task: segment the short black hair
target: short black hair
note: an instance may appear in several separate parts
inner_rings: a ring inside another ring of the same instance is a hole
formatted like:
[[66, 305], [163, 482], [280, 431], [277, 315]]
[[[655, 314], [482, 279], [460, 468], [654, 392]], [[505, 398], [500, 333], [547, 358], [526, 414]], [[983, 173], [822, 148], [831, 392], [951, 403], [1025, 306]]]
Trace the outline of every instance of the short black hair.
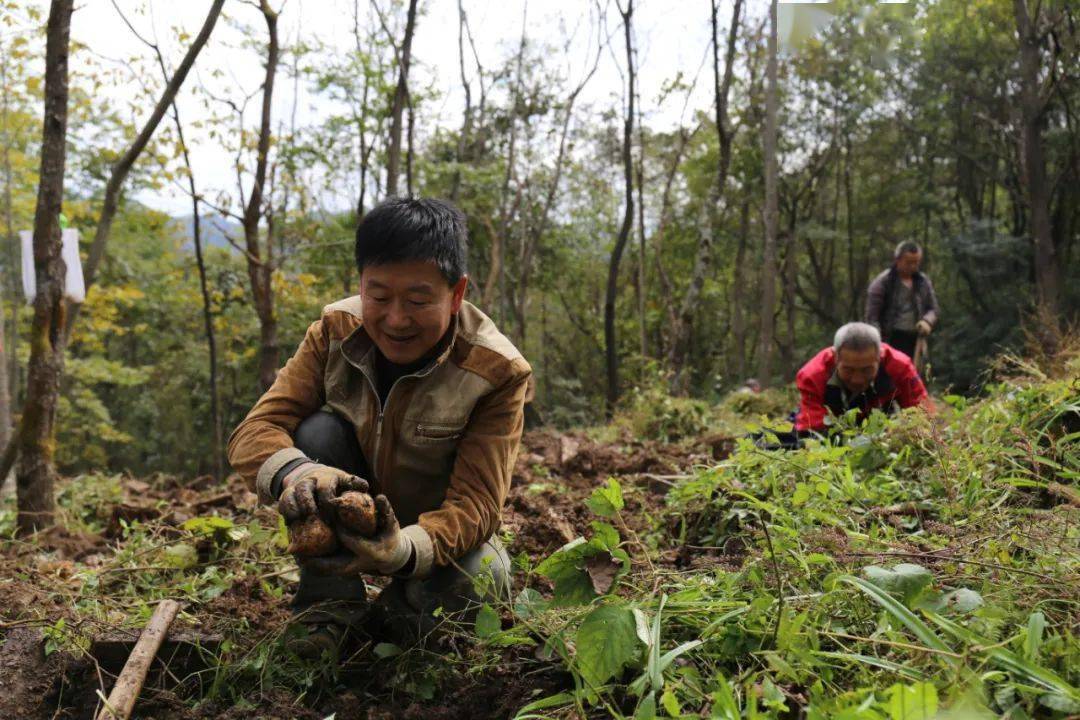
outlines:
[[365, 215], [357, 227], [354, 250], [357, 268], [361, 273], [365, 267], [400, 262], [429, 261], [434, 263], [451, 286], [456, 284], [467, 272], [467, 225], [465, 216], [459, 208], [444, 200], [432, 198], [392, 198], [382, 202]]

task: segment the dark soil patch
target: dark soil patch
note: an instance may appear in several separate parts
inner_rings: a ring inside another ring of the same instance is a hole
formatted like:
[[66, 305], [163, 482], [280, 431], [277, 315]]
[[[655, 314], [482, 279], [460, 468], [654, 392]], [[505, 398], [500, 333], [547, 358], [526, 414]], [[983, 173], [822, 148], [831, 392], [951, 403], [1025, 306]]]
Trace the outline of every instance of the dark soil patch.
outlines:
[[44, 655], [41, 632], [34, 628], [16, 627], [4, 633], [0, 647], [0, 718], [27, 718], [38, 717], [44, 712], [43, 699], [51, 690], [55, 680], [56, 670]]
[[[576, 537], [587, 534], [589, 523], [598, 518], [585, 506], [585, 499], [611, 476], [616, 476], [627, 491], [623, 516], [631, 530], [642, 532], [648, 529], [647, 517], [660, 511], [669, 482], [665, 478], [688, 472], [695, 465], [714, 462], [713, 443], [687, 447], [630, 439], [614, 443], [598, 443], [581, 434], [560, 434], [547, 431], [531, 431], [524, 436], [503, 518], [503, 526], [513, 533], [512, 554], [524, 552], [536, 560], [542, 559]], [[634, 488], [642, 488], [646, 492], [633, 492]]]
[[[395, 688], [397, 663], [366, 656], [358, 661], [363, 677], [357, 679], [345, 668], [339, 686], [303, 697], [275, 686], [243, 695], [250, 705], [223, 700], [195, 700], [210, 689], [193, 681], [179, 682], [188, 673], [181, 667], [172, 676], [158, 664], [141, 692], [134, 717], [174, 718], [178, 720], [323, 718], [334, 712], [339, 720], [406, 718], [437, 720], [505, 718], [530, 701], [571, 688], [571, 680], [555, 665], [536, 661], [533, 647], [506, 648], [493, 662], [490, 649], [473, 648], [467, 639], [442, 661], [432, 655], [440, 679], [433, 699], [424, 701]], [[595, 516], [584, 503], [591, 493], [613, 475], [625, 488], [624, 530], [643, 534], [651, 528], [650, 517], [661, 511], [669, 480], [726, 452], [721, 441], [682, 447], [625, 438], [613, 443], [598, 443], [583, 435], [535, 431], [525, 435], [504, 514], [503, 526], [512, 533], [511, 554], [527, 553], [535, 564], [575, 537], [588, 534]], [[32, 542], [12, 544], [0, 558], [0, 608], [0, 619], [8, 623], [54, 623], [61, 618], [77, 623], [72, 601], [82, 580], [76, 573], [104, 563], [125, 544], [125, 524], [144, 522], [159, 540], [186, 536], [179, 526], [190, 518], [216, 513], [243, 525], [259, 512], [254, 495], [235, 474], [222, 487], [203, 477], [185, 484], [166, 478], [124, 479], [121, 502], [99, 515], [105, 530], [101, 535], [54, 530], [37, 536]], [[60, 651], [45, 658], [41, 631], [21, 626], [8, 628], [0, 648], [0, 719], [92, 718], [98, 705], [96, 690], [107, 690], [115, 679], [89, 657], [77, 658]], [[267, 576], [240, 573], [219, 595], [190, 606], [173, 630], [185, 633], [232, 639], [231, 657], [272, 636], [288, 624], [290, 587], [282, 588], [281, 569], [270, 569]], [[463, 664], [474, 652], [486, 652], [481, 671]], [[109, 627], [80, 628], [95, 639]], [[109, 582], [122, 582], [123, 574], [112, 573]], [[679, 565], [695, 564], [684, 556]]]
[[202, 630], [224, 632], [230, 629], [242, 628], [247, 632], [261, 634], [284, 626], [289, 620], [290, 612], [286, 601], [268, 595], [258, 577], [244, 577], [233, 582], [222, 594], [206, 603], [199, 609], [200, 625]]

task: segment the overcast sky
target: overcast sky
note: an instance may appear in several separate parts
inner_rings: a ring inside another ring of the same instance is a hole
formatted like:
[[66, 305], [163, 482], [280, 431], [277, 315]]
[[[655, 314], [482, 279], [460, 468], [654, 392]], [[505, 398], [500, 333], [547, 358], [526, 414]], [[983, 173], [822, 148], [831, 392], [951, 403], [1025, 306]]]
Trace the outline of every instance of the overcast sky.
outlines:
[[[709, 0], [639, 0], [635, 5], [635, 34], [639, 49], [640, 85], [646, 122], [655, 127], [677, 123], [684, 107], [681, 97], [658, 108], [657, 97], [663, 84], [681, 71], [690, 78], [700, 69], [709, 47]], [[463, 103], [457, 56], [457, 0], [423, 0], [414, 41], [414, 82], [433, 86], [442, 98], [425, 106], [426, 115], [417, 122], [418, 128], [428, 131], [436, 124], [459, 126]], [[219, 22], [211, 41], [195, 64], [199, 80], [237, 98], [257, 90], [264, 74], [257, 51], [243, 46], [244, 38], [236, 23]], [[286, 0], [280, 16], [279, 35], [283, 44], [316, 39], [348, 51], [352, 46], [352, 0]], [[117, 4], [141, 34], [152, 36], [154, 28], [173, 65], [178, 63], [184, 49], [169, 41], [178, 26], [194, 37], [203, 22], [210, 0], [150, 0], [117, 0]], [[526, 0], [463, 0], [482, 60], [490, 70], [517, 47]], [[104, 58], [149, 57], [149, 52], [129, 31], [109, 0], [85, 0], [77, 5], [72, 27], [73, 37]], [[534, 42], [562, 45], [567, 35], [595, 5], [591, 0], [532, 0], [527, 7], [527, 33]], [[609, 31], [614, 33], [611, 46], [579, 104], [596, 108], [619, 106], [622, 97], [620, 69], [625, 55], [617, 10], [612, 2], [609, 11]], [[201, 186], [231, 189], [234, 185], [230, 156], [213, 143], [192, 132], [193, 160]], [[189, 212], [189, 199], [178, 190], [168, 189], [139, 196], [145, 203], [178, 215]], [[315, 119], [326, 112], [330, 102], [301, 86], [297, 109], [298, 125]], [[225, 10], [232, 18], [256, 30], [255, 42], [264, 43], [265, 26], [256, 8], [231, 0]], [[281, 73], [274, 94], [274, 116], [288, 118], [292, 108], [292, 86]], [[206, 115], [189, 82], [179, 99], [185, 125]], [[565, 59], [579, 69], [586, 63], [590, 37], [586, 29], [577, 34], [571, 55]], [[706, 65], [691, 107], [707, 107], [711, 100], [711, 67]], [[122, 100], [133, 88], [122, 83], [105, 91]], [[226, 77], [216, 81], [208, 76], [212, 68], [226, 69]], [[730, 17], [729, 0], [723, 0], [723, 25]], [[149, 110], [132, 119], [141, 124]], [[750, 0], [749, 6], [764, 5], [764, 0]], [[389, 0], [381, 0], [380, 6], [389, 11]], [[47, 14], [47, 3], [41, 0], [39, 4]], [[254, 104], [250, 121], [256, 121]]]

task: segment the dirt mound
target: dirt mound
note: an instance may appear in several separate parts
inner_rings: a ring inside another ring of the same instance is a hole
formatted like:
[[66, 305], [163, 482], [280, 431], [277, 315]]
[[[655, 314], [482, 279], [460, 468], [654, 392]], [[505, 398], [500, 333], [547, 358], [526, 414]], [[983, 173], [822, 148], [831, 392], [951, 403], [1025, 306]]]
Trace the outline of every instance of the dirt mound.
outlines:
[[42, 713], [42, 699], [51, 689], [53, 679], [47, 670], [48, 662], [44, 655], [42, 635], [36, 628], [16, 627], [4, 634], [0, 652], [0, 718], [23, 718], [36, 717]]
[[[10, 580], [0, 584], [0, 617], [8, 628], [0, 648], [0, 718], [90, 718], [97, 704], [96, 689], [111, 686], [110, 670], [59, 651], [45, 657], [42, 627], [63, 620], [98, 643], [109, 630], [108, 623], [81, 625], [74, 607], [89, 568], [100, 568], [101, 593], [130, 582], [141, 573], [169, 573], [164, 547], [187, 547], [192, 556], [179, 556], [179, 562], [194, 562], [209, 576], [221, 578], [221, 585], [190, 604], [175, 631], [237, 642], [234, 631], [242, 626], [244, 642], [270, 642], [289, 621], [288, 597], [292, 594], [295, 569], [272, 559], [234, 556], [227, 538], [194, 533], [181, 527], [188, 519], [216, 515], [224, 519], [223, 534], [234, 528], [243, 533], [256, 517], [264, 528], [274, 527], [273, 512], [256, 508], [256, 498], [235, 474], [219, 485], [207, 477], [184, 483], [165, 477], [120, 479], [120, 496], [95, 516], [97, 533], [56, 529], [37, 535], [32, 542], [12, 543], [0, 558], [0, 572]], [[524, 436], [504, 514], [504, 527], [512, 533], [511, 554], [527, 553], [534, 564], [576, 537], [589, 534], [589, 524], [597, 518], [585, 504], [592, 492], [614, 475], [623, 486], [625, 503], [620, 529], [645, 534], [673, 480], [726, 451], [722, 441], [679, 446], [625, 437], [602, 443], [585, 434], [533, 431]], [[427, 701], [384, 692], [396, 679], [379, 675], [380, 662], [367, 669], [367, 681], [338, 688], [319, 699], [301, 700], [281, 688], [268, 687], [251, 706], [235, 706], [222, 700], [191, 701], [202, 692], [158, 671], [146, 684], [138, 704], [139, 716], [196, 720], [204, 718], [322, 718], [334, 712], [339, 719], [415, 718], [449, 720], [460, 718], [501, 718], [538, 697], [568, 689], [569, 680], [554, 667], [537, 673], [533, 658], [517, 655], [533, 649], [507, 648], [501, 661], [487, 664], [482, 674], [456, 674]], [[134, 538], [146, 546], [129, 568], [109, 565]], [[685, 567], [694, 564], [692, 557], [678, 558]], [[125, 607], [115, 617], [130, 615]]]
[[[587, 531], [590, 522], [597, 519], [584, 502], [595, 489], [613, 475], [627, 488], [624, 517], [632, 530], [643, 530], [647, 525], [647, 516], [660, 505], [672, 479], [690, 471], [693, 466], [713, 462], [718, 453], [725, 457], [728, 452], [720, 439], [687, 446], [624, 438], [608, 443], [594, 441], [583, 433], [559, 433], [548, 431], [534, 431], [524, 434], [502, 525], [513, 533], [512, 554], [524, 552], [534, 559], [541, 559]], [[644, 492], [632, 492], [638, 487]]]

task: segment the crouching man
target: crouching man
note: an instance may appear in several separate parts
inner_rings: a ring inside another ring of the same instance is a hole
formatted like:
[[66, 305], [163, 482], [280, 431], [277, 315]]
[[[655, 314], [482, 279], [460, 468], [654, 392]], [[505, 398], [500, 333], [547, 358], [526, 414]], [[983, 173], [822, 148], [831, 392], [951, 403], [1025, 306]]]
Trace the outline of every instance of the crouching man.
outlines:
[[[233, 467], [254, 485], [261, 503], [275, 504], [291, 527], [315, 514], [333, 528], [335, 552], [322, 556], [297, 556], [301, 577], [293, 605], [310, 632], [292, 648], [304, 656], [336, 651], [348, 627], [368, 614], [363, 573], [392, 577], [374, 606], [396, 639], [424, 637], [445, 617], [469, 618], [481, 600], [478, 587], [504, 596], [509, 593], [510, 563], [496, 536], [523, 427], [523, 410], [531, 369], [520, 353], [480, 310], [466, 301], [466, 217], [453, 205], [434, 199], [392, 199], [366, 214], [356, 231], [355, 257], [360, 276], [360, 295], [331, 304], [309, 328], [299, 348], [229, 439], [228, 456]], [[348, 489], [374, 495], [376, 530], [367, 538], [335, 521], [334, 499]]]
[[933, 407], [925, 387], [909, 357], [882, 342], [878, 328], [865, 323], [855, 322], [844, 325], [836, 332], [833, 346], [822, 350], [801, 368], [795, 378], [801, 397], [800, 406], [795, 423], [796, 433], [825, 432], [831, 416], [839, 416], [853, 409], [858, 409], [860, 422], [877, 408], [888, 414], [899, 408], [922, 406], [932, 413]]

